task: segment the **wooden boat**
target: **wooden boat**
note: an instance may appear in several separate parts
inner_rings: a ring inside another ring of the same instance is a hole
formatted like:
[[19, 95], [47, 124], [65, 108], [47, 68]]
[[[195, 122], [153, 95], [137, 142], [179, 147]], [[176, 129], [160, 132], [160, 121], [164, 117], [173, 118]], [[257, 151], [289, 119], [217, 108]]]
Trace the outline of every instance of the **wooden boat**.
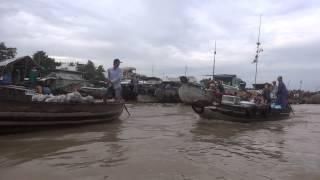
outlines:
[[271, 108], [271, 107], [266, 105], [262, 105], [258, 106], [254, 104], [242, 103], [229, 103], [211, 104], [207, 102], [202, 101], [198, 101], [192, 104], [192, 109], [202, 117], [208, 119], [218, 120], [222, 120], [238, 122], [256, 122], [263, 121], [278, 120], [285, 119], [289, 118], [292, 111], [291, 105], [284, 109]]
[[133, 84], [130, 79], [125, 79], [121, 81], [122, 94], [122, 98], [128, 101], [131, 100], [136, 100], [137, 98], [137, 86], [138, 86], [137, 84]]
[[155, 95], [155, 92], [158, 87], [160, 87], [161, 83], [161, 79], [154, 77], [145, 77], [143, 80], [139, 81], [138, 87], [137, 102], [148, 103], [155, 103], [159, 102], [159, 101]]
[[104, 122], [116, 119], [121, 115], [124, 107], [124, 102], [114, 102], [106, 103], [101, 100], [93, 103], [59, 103], [37, 102], [32, 102], [31, 99], [30, 90], [23, 88], [25, 87], [9, 86], [0, 86], [0, 127], [29, 126], [40, 126], [63, 125], [68, 125], [90, 123]]
[[154, 94], [158, 101], [158, 102], [163, 103], [177, 103], [181, 102], [180, 97], [179, 99], [178, 89], [180, 88], [181, 84], [180, 82], [170, 81], [163, 81], [157, 89], [156, 89]]

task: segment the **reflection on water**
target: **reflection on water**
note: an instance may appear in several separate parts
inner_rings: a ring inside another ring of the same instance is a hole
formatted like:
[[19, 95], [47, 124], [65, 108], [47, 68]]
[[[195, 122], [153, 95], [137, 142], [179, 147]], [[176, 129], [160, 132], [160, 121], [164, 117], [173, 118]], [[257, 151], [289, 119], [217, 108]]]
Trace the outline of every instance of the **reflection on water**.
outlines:
[[18, 134], [2, 137], [0, 142], [2, 147], [0, 150], [1, 157], [0, 162], [0, 167], [8, 167], [40, 159], [52, 166], [68, 168], [85, 168], [93, 165], [102, 167], [109, 166], [114, 166], [128, 159], [123, 155], [126, 150], [119, 142], [118, 134], [121, 132], [121, 121], [117, 121], [117, 122], [106, 124], [83, 126], [77, 126], [77, 128], [72, 128], [50, 129], [51, 130], [32, 133]]
[[[262, 159], [274, 158], [279, 160], [283, 160], [281, 149], [284, 143], [283, 134], [283, 128], [281, 124], [249, 124], [233, 123], [217, 122], [219, 123], [201, 122], [196, 123], [195, 128], [190, 132], [194, 133], [194, 141], [202, 142], [200, 151], [203, 155], [204, 152], [223, 157], [230, 157], [233, 155], [237, 155], [254, 161], [255, 158]], [[192, 152], [196, 148], [192, 147]], [[274, 134], [271, 137], [270, 134]]]
[[246, 124], [202, 119], [192, 111], [191, 107], [180, 104], [132, 104], [127, 106], [132, 115], [129, 119], [126, 113], [122, 115], [121, 119], [110, 123], [68, 128], [62, 128], [39, 132], [20, 134], [5, 136], [0, 136], [0, 179], [23, 179], [27, 176], [31, 179], [320, 179], [320, 110], [320, 106], [308, 105], [294, 106], [295, 114], [293, 118], [281, 121], [250, 123]]

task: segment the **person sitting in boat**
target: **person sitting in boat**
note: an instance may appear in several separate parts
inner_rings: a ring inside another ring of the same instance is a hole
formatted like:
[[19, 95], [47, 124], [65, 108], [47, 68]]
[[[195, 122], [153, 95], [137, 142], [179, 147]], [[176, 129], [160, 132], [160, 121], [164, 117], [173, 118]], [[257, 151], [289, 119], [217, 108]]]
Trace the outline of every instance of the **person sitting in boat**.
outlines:
[[41, 85], [37, 85], [35, 88], [36, 93], [39, 94], [43, 94], [43, 89]]
[[220, 93], [225, 93], [224, 87], [223, 86], [222, 81], [218, 81], [218, 83], [217, 87]]
[[118, 59], [114, 59], [113, 63], [113, 67], [108, 69], [107, 71], [108, 73], [108, 83], [111, 84], [111, 87], [114, 91], [114, 96], [116, 101], [120, 101], [122, 99], [121, 94], [121, 80], [123, 76], [122, 70], [119, 68], [121, 61]]
[[44, 84], [43, 88], [44, 86], [44, 93], [48, 93], [50, 96], [50, 94], [57, 95], [58, 93], [57, 94], [54, 84], [55, 86], [55, 80], [54, 78], [50, 78], [46, 80], [45, 80]]
[[212, 82], [209, 84], [209, 88], [208, 89], [212, 90], [216, 90], [216, 86], [214, 82]]
[[52, 94], [51, 93], [51, 90], [49, 86], [50, 85], [45, 85], [44, 87], [43, 85], [42, 91], [43, 89], [43, 94], [48, 95]]
[[262, 105], [264, 101], [263, 95], [260, 93], [258, 93], [256, 97], [254, 99], [254, 103], [259, 106], [260, 105]]
[[255, 99], [256, 95], [253, 93], [249, 93], [248, 101], [252, 103], [256, 102], [255, 101]]
[[276, 95], [277, 95], [276, 104], [281, 106], [281, 108], [286, 108], [288, 104], [288, 91], [285, 84], [283, 82], [282, 76], [280, 76], [277, 78], [278, 82], [278, 89]]
[[0, 85], [8, 85], [12, 84], [12, 78], [10, 73], [8, 72], [7, 72], [2, 76], [0, 78]]

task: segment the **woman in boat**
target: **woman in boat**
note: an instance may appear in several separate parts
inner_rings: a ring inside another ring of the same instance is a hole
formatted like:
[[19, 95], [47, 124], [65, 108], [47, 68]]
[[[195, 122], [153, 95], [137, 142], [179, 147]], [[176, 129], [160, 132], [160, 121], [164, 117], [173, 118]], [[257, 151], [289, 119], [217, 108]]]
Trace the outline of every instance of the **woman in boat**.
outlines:
[[282, 108], [286, 108], [288, 103], [288, 91], [284, 83], [283, 82], [282, 76], [279, 76], [278, 79], [278, 86], [277, 97], [276, 104], [281, 106]]
[[8, 85], [12, 84], [12, 78], [10, 73], [5, 73], [3, 77], [2, 75], [0, 78], [0, 85]]

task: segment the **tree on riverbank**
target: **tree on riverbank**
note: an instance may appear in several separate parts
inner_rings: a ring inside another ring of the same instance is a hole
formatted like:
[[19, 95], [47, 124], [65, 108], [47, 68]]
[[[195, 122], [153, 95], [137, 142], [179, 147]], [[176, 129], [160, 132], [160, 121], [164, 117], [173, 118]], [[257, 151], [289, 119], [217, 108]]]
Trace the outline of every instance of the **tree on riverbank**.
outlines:
[[48, 71], [55, 70], [57, 65], [58, 66], [61, 64], [57, 62], [55, 62], [55, 59], [48, 57], [49, 56], [45, 53], [47, 52], [41, 51], [37, 51], [37, 52], [33, 54], [33, 60], [38, 64], [43, 67]]
[[103, 66], [101, 65], [100, 64], [96, 70], [96, 77], [97, 75], [96, 79], [100, 81], [106, 80], [105, 79], [104, 71], [105, 73], [105, 71]]
[[9, 59], [14, 58], [15, 57], [17, 53], [17, 49], [15, 48], [10, 47], [6, 47], [5, 43], [3, 42], [1, 42], [0, 45], [0, 60]]
[[77, 71], [84, 73], [84, 79], [92, 81], [102, 81], [106, 78], [105, 77], [104, 73], [105, 71], [102, 65], [100, 65], [96, 68], [94, 63], [90, 60], [88, 60], [87, 64], [81, 64], [77, 63], [77, 68], [76, 66]]

